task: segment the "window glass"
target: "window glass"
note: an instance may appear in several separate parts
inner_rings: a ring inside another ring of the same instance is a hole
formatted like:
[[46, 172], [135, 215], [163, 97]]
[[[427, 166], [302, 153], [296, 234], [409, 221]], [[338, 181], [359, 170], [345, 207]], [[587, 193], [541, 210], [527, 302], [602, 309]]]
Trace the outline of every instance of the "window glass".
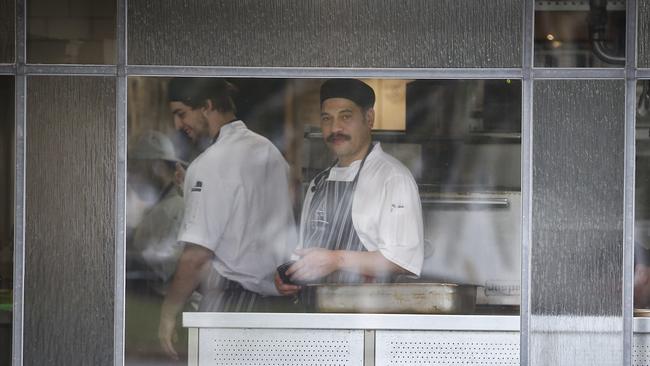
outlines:
[[288, 0], [235, 2], [224, 0], [188, 0], [180, 4], [174, 0], [141, 0], [128, 2], [128, 50], [129, 64], [136, 65], [248, 66], [259, 67], [388, 67], [392, 68], [427, 67], [517, 67], [521, 65], [521, 0], [412, 0], [406, 5], [401, 1], [348, 1]]
[[642, 1], [638, 3], [638, 28], [637, 33], [638, 37], [638, 55], [637, 62], [639, 67], [648, 68], [650, 67], [650, 2]]
[[15, 21], [14, 16], [15, 12], [14, 10], [15, 4], [14, 0], [0, 0], [0, 63], [14, 63], [15, 43], [15, 30], [14, 23]]
[[574, 1], [564, 0], [560, 1], [535, 1], [535, 35], [534, 66], [539, 67], [623, 67], [625, 60], [625, 0]]
[[53, 364], [70, 364], [89, 365], [112, 364], [114, 356], [115, 236], [115, 176], [116, 146], [115, 79], [111, 77], [83, 76], [28, 76], [26, 101], [25, 184], [25, 251], [24, 304], [24, 363], [36, 365]]
[[116, 2], [109, 0], [92, 1], [76, 0], [29, 0], [27, 4], [27, 63], [64, 64], [115, 64], [115, 56]]
[[[183, 311], [216, 311], [519, 314], [521, 190], [520, 186], [521, 80], [462, 80], [182, 78], [129, 77], [129, 82], [128, 128], [126, 354], [127, 363], [166, 357], [158, 338], [158, 329], [181, 329], [177, 314]], [[417, 296], [416, 291], [452, 290], [455, 300], [444, 306]], [[171, 344], [183, 360], [187, 343], [181, 331], [181, 341]], [[368, 294], [380, 286], [385, 289], [380, 300]], [[399, 305], [404, 290], [413, 303]], [[337, 258], [351, 264], [332, 267]], [[278, 289], [288, 296], [277, 296]]]
[[634, 296], [635, 316], [650, 316], [650, 290], [650, 81], [642, 80], [637, 83], [636, 140], [636, 172], [635, 195], [635, 291]]
[[[14, 102], [14, 78], [9, 76], [0, 76], [0, 183], [0, 239], [0, 348], [4, 350], [11, 350], [12, 330], [13, 272], [13, 250], [14, 246], [13, 233], [14, 220], [13, 199], [15, 170], [14, 157]], [[11, 352], [3, 351], [0, 355], [0, 365], [11, 365]]]
[[623, 357], [622, 333], [623, 233], [625, 90], [623, 80], [538, 80], [534, 84], [533, 123], [532, 230], [530, 281], [530, 349], [531, 364], [573, 365], [618, 364]]

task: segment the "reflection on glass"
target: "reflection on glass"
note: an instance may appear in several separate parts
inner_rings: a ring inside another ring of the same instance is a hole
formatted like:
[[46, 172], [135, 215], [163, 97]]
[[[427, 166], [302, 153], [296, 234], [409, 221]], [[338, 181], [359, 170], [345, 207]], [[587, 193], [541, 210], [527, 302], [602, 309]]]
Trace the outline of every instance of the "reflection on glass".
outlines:
[[637, 22], [638, 26], [637, 30], [637, 34], [639, 38], [638, 43], [638, 48], [637, 63], [640, 68], [650, 68], [650, 2], [644, 1], [638, 2], [638, 12], [637, 14], [638, 18]]
[[14, 0], [0, 0], [0, 63], [13, 63], [14, 59], [15, 44], [14, 9], [15, 4]]
[[537, 1], [535, 6], [535, 38], [534, 65], [538, 67], [623, 67], [625, 60], [625, 2], [608, 0], [576, 1], [561, 0], [563, 1]]
[[28, 63], [95, 64], [110, 64], [115, 63], [115, 39], [116, 17], [115, 1], [106, 0], [94, 1], [72, 0], [32, 0], [27, 2], [28, 9], [27, 30], [27, 59]]
[[536, 145], [533, 151], [531, 256], [530, 303], [530, 359], [532, 365], [619, 365], [623, 359], [622, 330], [622, 268], [624, 133], [624, 82], [620, 80], [541, 80], [534, 83], [533, 136]]
[[0, 76], [0, 346], [0, 365], [11, 365], [11, 352], [6, 350], [11, 350], [12, 328], [12, 301], [13, 279], [13, 225], [14, 221], [13, 206], [14, 159], [13, 148], [14, 144], [13, 135], [14, 120], [13, 113], [14, 88], [13, 77], [5, 76]]
[[[126, 349], [127, 363], [176, 355], [183, 359], [186, 341], [174, 342], [167, 336], [180, 329], [177, 316], [182, 311], [461, 313], [470, 314], [518, 314], [520, 278], [520, 180], [521, 85], [520, 80], [378, 80], [154, 78], [129, 78], [129, 113], [127, 211], [127, 302]], [[453, 291], [454, 300], [445, 306], [420, 299], [419, 292]], [[397, 301], [405, 296], [414, 300], [407, 304]]]
[[[352, 1], [337, 3], [317, 1], [256, 0], [234, 3], [228, 0], [185, 0], [182, 7], [174, 0], [141, 0], [128, 2], [128, 59], [130, 65], [172, 65], [254, 67], [334, 67], [371, 68], [424, 68], [447, 67], [464, 68], [519, 67], [521, 62], [521, 1], [517, 0], [411, 0], [406, 7], [402, 1], [389, 0], [376, 2]], [[330, 52], [344, 47], [348, 52]]]
[[637, 83], [636, 149], [635, 218], [635, 282], [634, 304], [636, 309], [635, 316], [648, 316], [650, 312], [641, 310], [650, 308], [650, 81], [644, 80]]
[[24, 348], [25, 364], [67, 364], [94, 365], [114, 362], [114, 288], [115, 199], [116, 145], [115, 120], [115, 79], [110, 77], [50, 76], [28, 76], [26, 96], [25, 157], [25, 242], [24, 269]]

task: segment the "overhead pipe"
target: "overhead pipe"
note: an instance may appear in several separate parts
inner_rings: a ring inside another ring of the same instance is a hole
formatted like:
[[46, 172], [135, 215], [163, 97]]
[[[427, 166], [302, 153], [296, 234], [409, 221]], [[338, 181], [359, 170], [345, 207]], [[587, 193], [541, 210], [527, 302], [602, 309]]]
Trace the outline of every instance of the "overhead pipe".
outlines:
[[598, 57], [603, 62], [616, 65], [625, 65], [625, 57], [614, 55], [606, 44], [607, 9], [607, 0], [590, 0], [590, 5], [589, 24], [592, 41], [592, 50], [596, 57]]

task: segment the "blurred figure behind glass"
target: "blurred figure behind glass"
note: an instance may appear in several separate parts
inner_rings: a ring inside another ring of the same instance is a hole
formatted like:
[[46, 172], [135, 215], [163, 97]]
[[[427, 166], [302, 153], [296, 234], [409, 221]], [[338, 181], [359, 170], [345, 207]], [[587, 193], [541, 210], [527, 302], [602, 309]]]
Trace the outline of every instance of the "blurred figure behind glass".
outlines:
[[177, 236], [183, 216], [184, 204], [178, 188], [174, 180], [177, 164], [185, 164], [176, 155], [173, 144], [170, 139], [160, 132], [156, 131], [149, 131], [141, 136], [128, 154], [128, 180], [129, 186], [148, 206], [134, 232], [131, 247], [139, 259], [156, 274], [160, 282], [155, 285], [155, 290], [159, 293], [164, 295], [166, 285], [174, 272], [177, 260], [182, 250], [182, 245], [177, 242]]

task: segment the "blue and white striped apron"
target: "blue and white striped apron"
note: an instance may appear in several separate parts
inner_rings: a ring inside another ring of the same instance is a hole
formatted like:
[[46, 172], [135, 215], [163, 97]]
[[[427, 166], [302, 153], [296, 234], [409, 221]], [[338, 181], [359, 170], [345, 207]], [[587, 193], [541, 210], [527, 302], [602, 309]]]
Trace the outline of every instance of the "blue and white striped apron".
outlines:
[[[353, 181], [339, 181], [327, 180], [331, 167], [317, 175], [314, 181], [314, 194], [312, 198], [305, 224], [303, 244], [305, 248], [322, 248], [330, 250], [367, 251], [353, 226], [352, 213], [353, 198], [359, 176], [367, 157], [373, 146], [371, 145], [366, 155], [361, 162]], [[358, 273], [343, 271], [337, 271], [320, 280], [320, 283], [354, 283], [369, 282], [368, 278]], [[300, 296], [301, 303], [309, 310], [313, 310], [314, 302], [313, 288], [304, 286]], [[371, 282], [379, 281], [375, 279]]]

